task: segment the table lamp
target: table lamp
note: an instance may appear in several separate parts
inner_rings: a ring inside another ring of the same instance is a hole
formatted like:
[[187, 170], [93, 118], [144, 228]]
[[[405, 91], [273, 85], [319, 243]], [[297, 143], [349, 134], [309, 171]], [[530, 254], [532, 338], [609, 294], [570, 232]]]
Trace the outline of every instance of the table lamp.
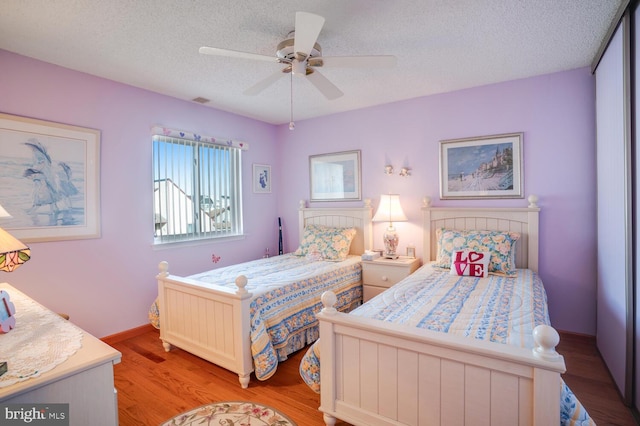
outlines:
[[[30, 259], [30, 249], [23, 243], [1, 228], [0, 229], [0, 271], [11, 272]], [[11, 216], [0, 204], [0, 219], [11, 217]]]
[[380, 202], [377, 210], [372, 220], [375, 222], [390, 222], [388, 227], [383, 235], [385, 250], [384, 257], [390, 259], [395, 259], [399, 257], [396, 252], [399, 240], [398, 235], [393, 225], [393, 222], [407, 221], [407, 218], [402, 209], [399, 199], [399, 195], [395, 194], [383, 194], [380, 198]]

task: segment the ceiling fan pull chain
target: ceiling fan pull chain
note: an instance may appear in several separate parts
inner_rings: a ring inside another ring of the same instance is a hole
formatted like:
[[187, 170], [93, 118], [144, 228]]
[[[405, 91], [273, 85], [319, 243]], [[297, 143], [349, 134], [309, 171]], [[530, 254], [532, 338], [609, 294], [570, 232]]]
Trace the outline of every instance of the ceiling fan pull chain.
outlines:
[[290, 120], [289, 127], [290, 131], [295, 129], [295, 124], [293, 120], [293, 74], [291, 71], [290, 76]]

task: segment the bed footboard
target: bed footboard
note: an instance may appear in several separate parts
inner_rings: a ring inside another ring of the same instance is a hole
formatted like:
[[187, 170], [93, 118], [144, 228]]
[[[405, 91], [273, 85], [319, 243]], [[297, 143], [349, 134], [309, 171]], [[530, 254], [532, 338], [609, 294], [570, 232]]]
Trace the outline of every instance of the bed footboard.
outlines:
[[321, 379], [321, 407], [326, 425], [334, 425], [337, 417], [355, 425], [527, 425], [546, 426], [560, 424], [561, 373], [565, 371], [564, 359], [554, 350], [559, 340], [557, 332], [549, 326], [540, 326], [533, 332], [537, 347], [533, 350], [430, 331], [339, 313], [334, 309], [335, 295], [327, 291], [323, 296], [324, 308], [318, 317], [320, 323]]
[[249, 306], [252, 294], [245, 289], [247, 278], [242, 275], [236, 279], [237, 291], [220, 287], [215, 288], [204, 286], [196, 281], [170, 275], [167, 262], [160, 262], [160, 272], [157, 276], [158, 284], [158, 302], [161, 321], [160, 328], [160, 338], [166, 351], [170, 350], [173, 345], [238, 374], [242, 388], [247, 388], [253, 368], [250, 344]]

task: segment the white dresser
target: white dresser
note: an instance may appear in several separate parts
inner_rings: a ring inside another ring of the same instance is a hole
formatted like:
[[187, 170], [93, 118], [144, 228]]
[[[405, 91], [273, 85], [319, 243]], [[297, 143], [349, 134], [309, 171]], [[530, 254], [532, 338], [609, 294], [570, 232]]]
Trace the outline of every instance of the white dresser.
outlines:
[[[7, 334], [0, 334], [0, 348], [7, 348], [10, 343], [9, 338], [12, 333], [17, 333], [21, 325], [26, 328], [26, 318], [20, 319], [20, 306], [29, 306], [30, 317], [44, 322], [33, 332], [27, 342], [18, 346], [18, 351], [40, 351], [52, 344], [38, 345], [38, 339], [52, 339], [51, 335], [40, 337], [48, 321], [56, 323], [51, 329], [69, 331], [74, 340], [79, 340], [81, 346], [70, 356], [47, 371], [34, 375], [27, 379], [0, 388], [0, 405], [17, 403], [21, 404], [69, 403], [69, 426], [113, 426], [118, 424], [117, 396], [114, 385], [113, 365], [119, 363], [121, 358], [120, 352], [70, 323], [58, 323], [59, 317], [7, 283], [0, 283], [0, 290], [6, 290], [16, 307], [16, 327]], [[10, 372], [12, 368], [12, 356], [5, 353], [0, 361], [7, 361]], [[14, 337], [12, 351], [16, 350]], [[47, 355], [49, 363], [52, 358]], [[34, 366], [34, 372], [39, 367]]]

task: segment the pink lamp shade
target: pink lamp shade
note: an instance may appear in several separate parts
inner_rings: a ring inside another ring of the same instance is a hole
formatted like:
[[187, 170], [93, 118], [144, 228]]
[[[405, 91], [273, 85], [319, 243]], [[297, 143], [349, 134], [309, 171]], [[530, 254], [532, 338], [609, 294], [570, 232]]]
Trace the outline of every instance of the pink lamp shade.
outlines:
[[398, 235], [393, 225], [393, 222], [407, 221], [407, 218], [402, 209], [399, 199], [399, 195], [395, 194], [383, 194], [380, 198], [380, 202], [377, 210], [372, 220], [379, 222], [389, 222], [389, 225], [383, 236], [385, 247], [384, 257], [394, 259], [398, 257], [396, 252], [399, 241]]

